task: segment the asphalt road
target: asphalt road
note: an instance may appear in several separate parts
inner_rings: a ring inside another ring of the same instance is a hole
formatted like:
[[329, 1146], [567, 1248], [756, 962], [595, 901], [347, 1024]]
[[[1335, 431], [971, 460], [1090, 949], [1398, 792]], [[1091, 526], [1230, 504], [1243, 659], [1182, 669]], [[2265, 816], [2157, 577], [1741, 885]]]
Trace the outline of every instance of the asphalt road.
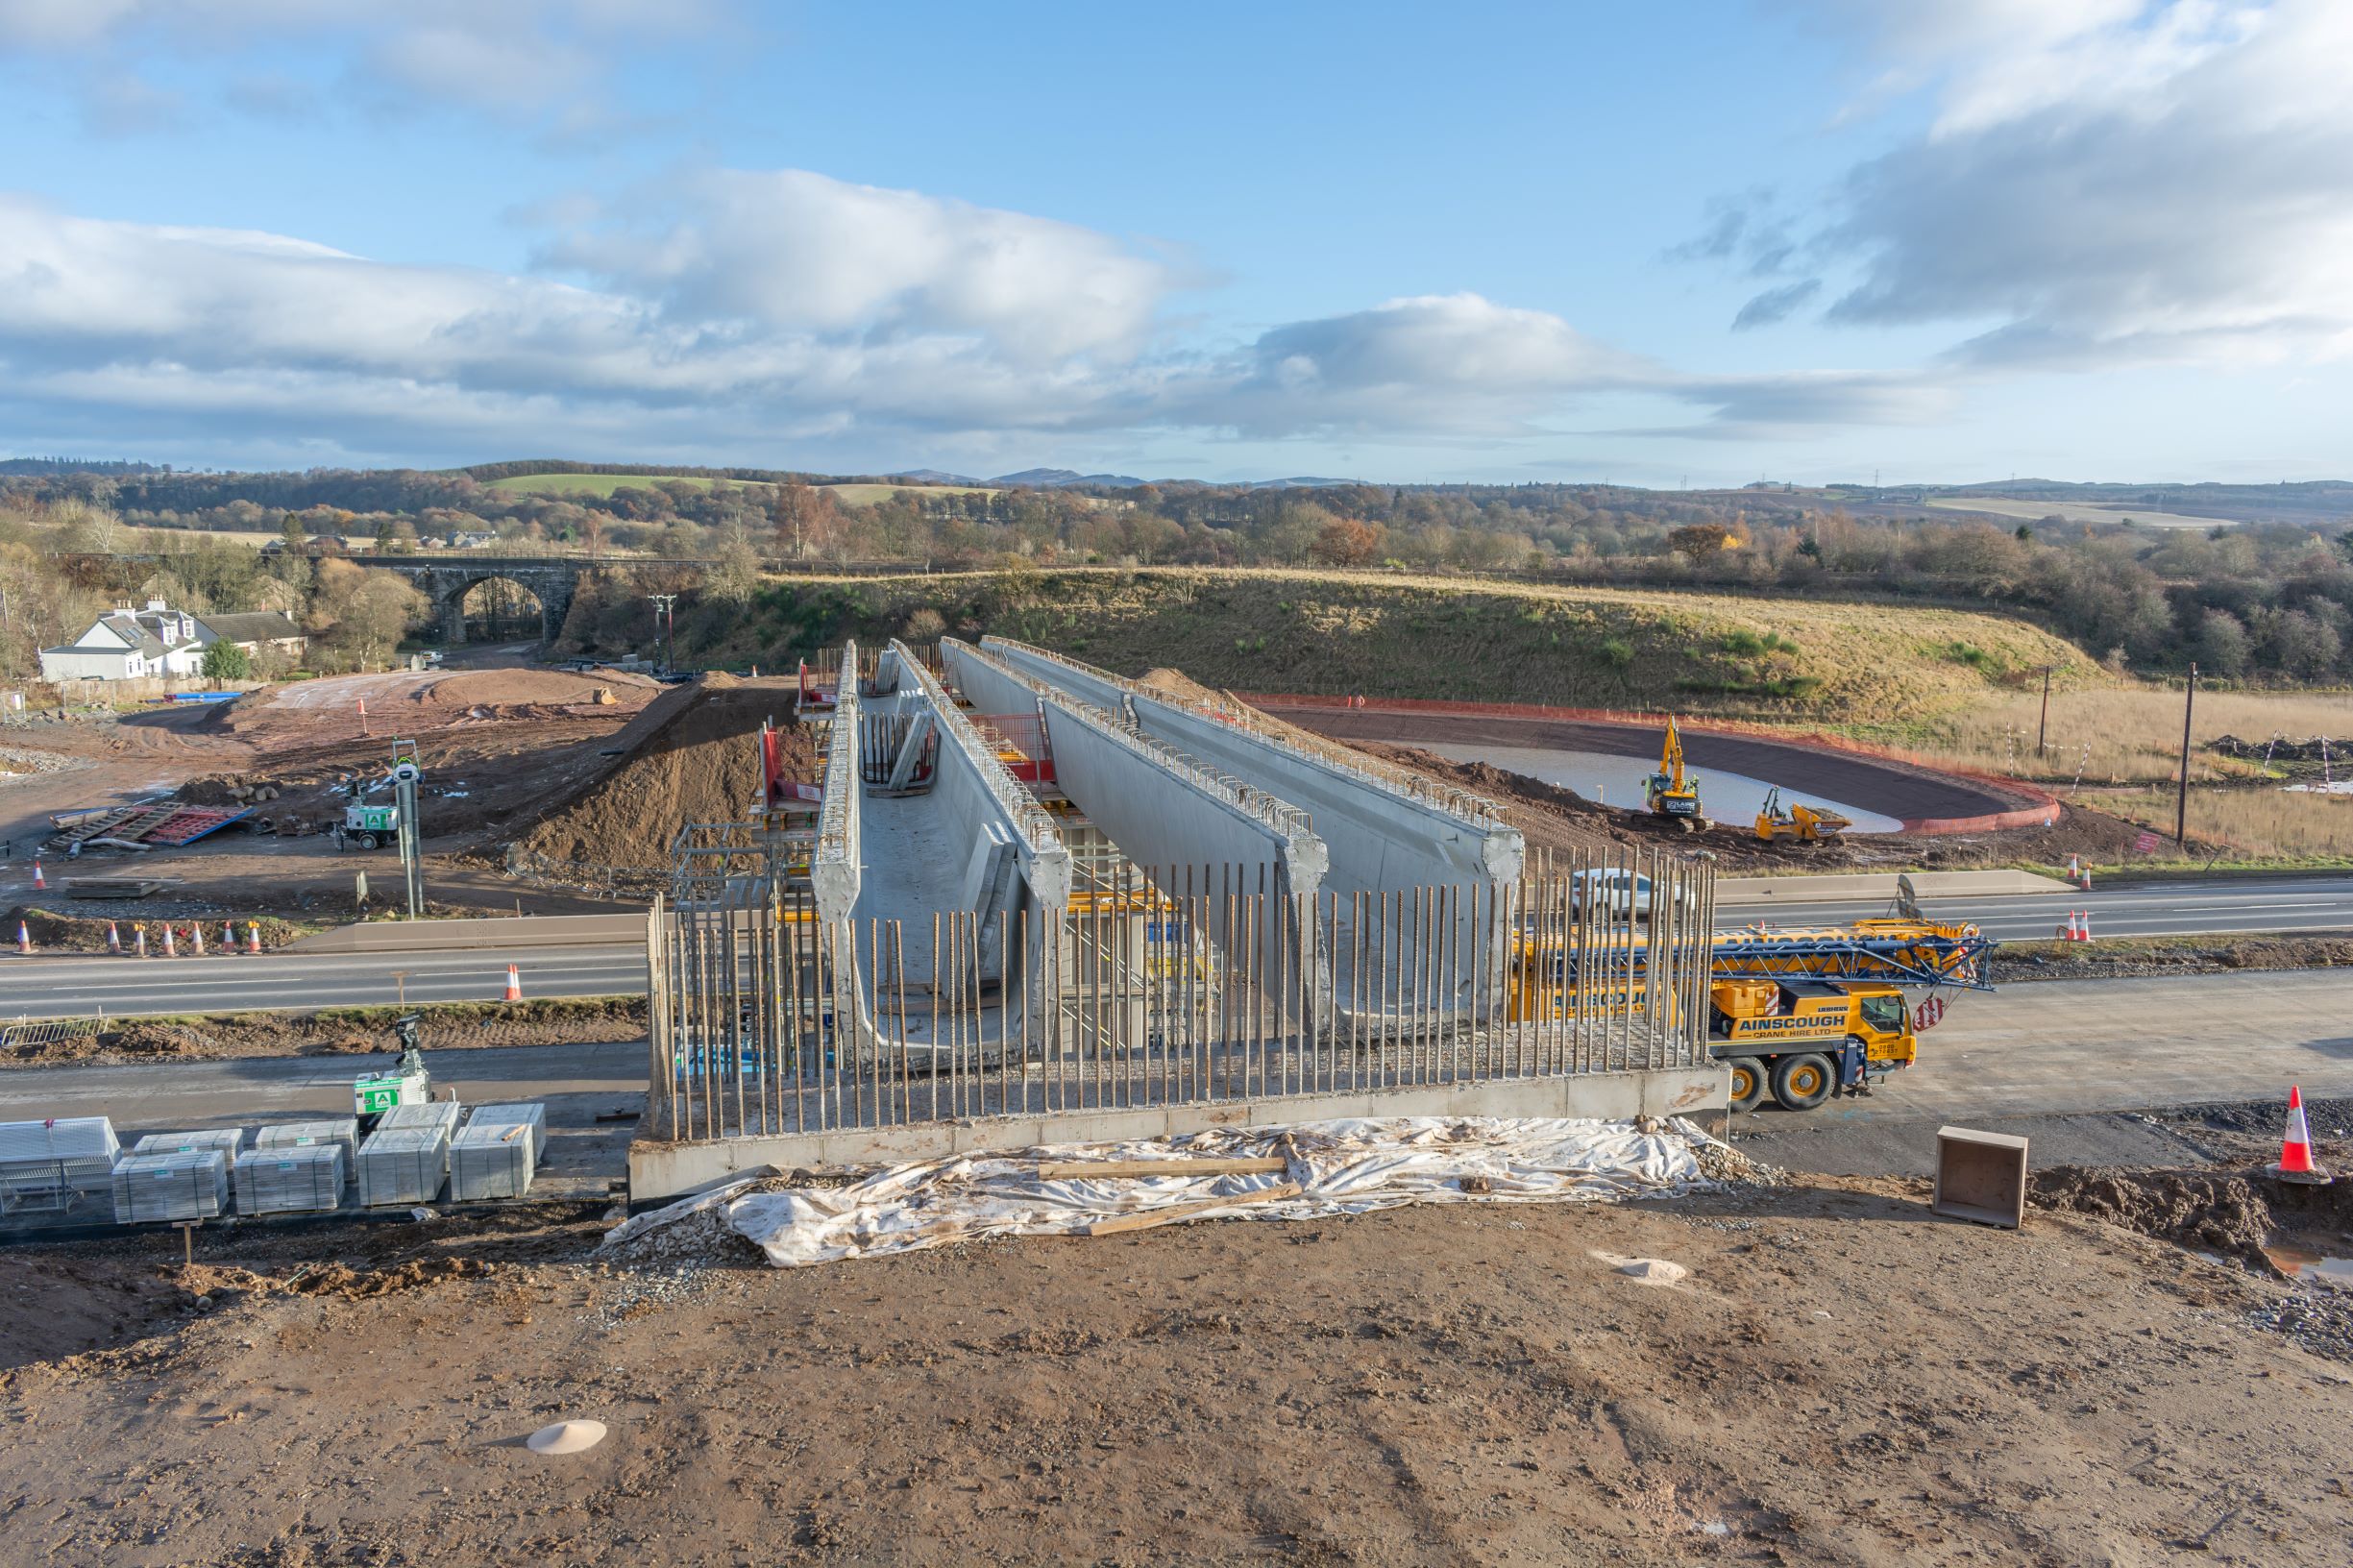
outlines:
[[[1972, 921], [1997, 940], [2048, 940], [2073, 908], [2091, 914], [2095, 938], [2353, 929], [2353, 877], [2286, 878], [2209, 879], [2096, 886], [2093, 892], [1923, 899], [1922, 909], [1929, 918]], [[1833, 922], [1890, 912], [1886, 901], [1794, 901], [1784, 904], [1770, 899], [1720, 906], [1719, 923], [1726, 926], [1760, 921], [1779, 925]]]
[[1932, 1168], [1936, 1128], [1948, 1122], [2029, 1135], [2033, 1164], [2195, 1164], [2196, 1155], [2166, 1131], [2112, 1113], [2219, 1102], [2276, 1101], [2283, 1119], [2289, 1087], [2324, 1099], [2353, 1095], [2353, 978], [2339, 969], [2009, 985], [1997, 993], [1960, 996], [1941, 1023], [1922, 1036], [1919, 1061], [1866, 1097], [1835, 1099], [1812, 1112], [1795, 1115], [1768, 1107], [1733, 1118], [1734, 1140], [1769, 1163], [1851, 1174], [1925, 1173]]
[[[1734, 1139], [1763, 1158], [1801, 1168], [1915, 1173], [1930, 1169], [1936, 1127], [1950, 1122], [2033, 1131], [2037, 1164], [2066, 1160], [2142, 1163], [2190, 1159], [2167, 1133], [2113, 1113], [2223, 1100], [2284, 1100], [2291, 1083], [2320, 1098], [2353, 1098], [2353, 979], [2330, 970], [2288, 973], [2017, 984], [1996, 994], [1965, 995], [1923, 1040], [1920, 1062], [1864, 1099], [1840, 1099], [1803, 1115], [1766, 1109], [1735, 1118]], [[383, 1059], [336, 1056], [114, 1066], [74, 1066], [0, 1069], [0, 1121], [106, 1114], [127, 1142], [141, 1132], [273, 1121], [350, 1110], [352, 1077]], [[430, 1051], [427, 1057], [438, 1084], [472, 1104], [523, 1098], [549, 1104], [551, 1175], [597, 1188], [622, 1171], [630, 1122], [599, 1122], [596, 1116], [641, 1107], [647, 1060], [642, 1042]]]
[[[138, 960], [99, 955], [0, 955], [0, 1018], [171, 1014], [392, 1004], [404, 996], [410, 1001], [497, 1000], [503, 996], [506, 964], [517, 964], [527, 998], [642, 993], [646, 982], [642, 949], [624, 945], [375, 954], [304, 954]], [[2353, 929], [2353, 878], [2272, 878], [2119, 885], [2093, 893], [1929, 899], [1923, 910], [1933, 917], [1973, 921], [2002, 941], [2048, 938], [2072, 907], [2091, 911], [2096, 937]], [[1720, 910], [1722, 923], [1826, 924], [1887, 912], [1883, 901], [1744, 903]]]
[[503, 998], [508, 964], [520, 969], [525, 997], [553, 997], [643, 993], [647, 980], [643, 946], [575, 946], [373, 954], [280, 954], [137, 959], [87, 954], [0, 958], [0, 1023], [23, 1017], [155, 1015], [393, 1004], [399, 1002], [495, 1001]]

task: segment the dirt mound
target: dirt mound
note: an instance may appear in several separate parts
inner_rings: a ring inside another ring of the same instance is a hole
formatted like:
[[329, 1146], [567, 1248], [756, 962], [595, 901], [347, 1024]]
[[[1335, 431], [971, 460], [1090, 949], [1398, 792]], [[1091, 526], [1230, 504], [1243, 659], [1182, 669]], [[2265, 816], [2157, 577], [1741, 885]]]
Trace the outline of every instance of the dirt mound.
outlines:
[[2277, 1229], [2266, 1195], [2246, 1175], [2223, 1171], [2170, 1169], [2134, 1169], [2059, 1165], [2031, 1173], [2028, 1198], [2038, 1207], [2086, 1214], [2184, 1247], [2235, 1259], [2260, 1270], [2269, 1266], [2262, 1247]]
[[478, 671], [407, 671], [320, 678], [260, 689], [213, 710], [201, 721], [202, 728], [245, 740], [273, 754], [286, 747], [397, 734], [404, 736], [486, 721], [623, 714], [650, 702], [662, 689], [648, 677], [614, 672], [579, 674], [531, 668], [502, 668]]
[[[632, 707], [651, 700], [663, 691], [659, 683], [646, 676], [614, 672], [579, 674], [535, 669], [498, 669], [452, 674], [418, 692], [415, 700], [429, 708], [515, 707], [527, 705]], [[599, 703], [598, 693], [601, 690], [611, 695], [612, 703]]]
[[686, 823], [742, 821], [758, 801], [761, 774], [752, 737], [769, 721], [782, 731], [786, 766], [793, 776], [814, 780], [816, 756], [812, 736], [795, 723], [797, 686], [790, 678], [745, 679], [716, 673], [664, 694], [612, 739], [618, 757], [546, 808], [515, 841], [530, 862], [645, 870], [667, 869], [674, 834]]

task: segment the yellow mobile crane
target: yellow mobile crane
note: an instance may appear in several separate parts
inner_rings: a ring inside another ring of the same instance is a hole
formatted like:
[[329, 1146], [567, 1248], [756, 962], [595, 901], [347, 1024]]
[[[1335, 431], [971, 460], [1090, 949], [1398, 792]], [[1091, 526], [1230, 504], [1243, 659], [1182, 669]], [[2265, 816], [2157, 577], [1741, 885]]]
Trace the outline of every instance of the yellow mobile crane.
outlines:
[[1675, 821], [1685, 832], [1703, 830], [1709, 825], [1703, 815], [1698, 775], [1686, 772], [1683, 748], [1675, 721], [1671, 716], [1667, 723], [1659, 771], [1646, 778], [1645, 799], [1649, 812]]
[[[1707, 1035], [1709, 1054], [1730, 1069], [1732, 1108], [1745, 1111], [1768, 1094], [1788, 1110], [1809, 1109], [1835, 1095], [1859, 1093], [1916, 1060], [1919, 1033], [1943, 1015], [1942, 989], [1991, 991], [1983, 963], [1997, 943], [1973, 923], [1931, 920], [1922, 914], [1904, 878], [1896, 915], [1835, 925], [1794, 927], [1753, 926], [1713, 934]], [[1574, 928], [1523, 932], [1509, 950], [1505, 1018], [1518, 1025], [1572, 1017], [1582, 1010], [1641, 1005], [1647, 995], [1647, 933], [1637, 930], [1625, 945], [1586, 944]], [[1921, 988], [1934, 998], [1916, 1009], [1907, 1006], [1906, 988]]]

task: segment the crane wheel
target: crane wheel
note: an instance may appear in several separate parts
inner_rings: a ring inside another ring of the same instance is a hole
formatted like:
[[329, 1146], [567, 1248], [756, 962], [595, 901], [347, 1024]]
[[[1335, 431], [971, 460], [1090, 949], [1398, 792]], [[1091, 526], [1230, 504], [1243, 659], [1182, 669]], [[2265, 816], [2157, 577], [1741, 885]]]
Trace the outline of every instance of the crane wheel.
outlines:
[[1736, 1113], [1752, 1110], [1763, 1095], [1765, 1079], [1755, 1059], [1736, 1058], [1729, 1063], [1730, 1076], [1729, 1109]]
[[1780, 1058], [1774, 1065], [1771, 1078], [1773, 1094], [1777, 1103], [1791, 1111], [1811, 1110], [1828, 1098], [1835, 1082], [1830, 1061], [1819, 1053], [1804, 1053]]

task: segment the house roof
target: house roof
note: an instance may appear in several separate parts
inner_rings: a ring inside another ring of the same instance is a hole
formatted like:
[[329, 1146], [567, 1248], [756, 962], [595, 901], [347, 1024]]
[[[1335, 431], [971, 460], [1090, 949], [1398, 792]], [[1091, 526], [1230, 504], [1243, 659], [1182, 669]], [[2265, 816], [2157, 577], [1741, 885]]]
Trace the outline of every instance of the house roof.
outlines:
[[[130, 615], [117, 613], [101, 617], [82, 633], [75, 643], [40, 650], [47, 653], [78, 653], [119, 657], [134, 650], [148, 659], [161, 658], [167, 650], [163, 643]], [[123, 646], [86, 641], [101, 625], [122, 640]]]
[[299, 628], [283, 611], [274, 611], [204, 615], [197, 617], [198, 625], [216, 640], [240, 643], [271, 641], [295, 638], [301, 635]]

